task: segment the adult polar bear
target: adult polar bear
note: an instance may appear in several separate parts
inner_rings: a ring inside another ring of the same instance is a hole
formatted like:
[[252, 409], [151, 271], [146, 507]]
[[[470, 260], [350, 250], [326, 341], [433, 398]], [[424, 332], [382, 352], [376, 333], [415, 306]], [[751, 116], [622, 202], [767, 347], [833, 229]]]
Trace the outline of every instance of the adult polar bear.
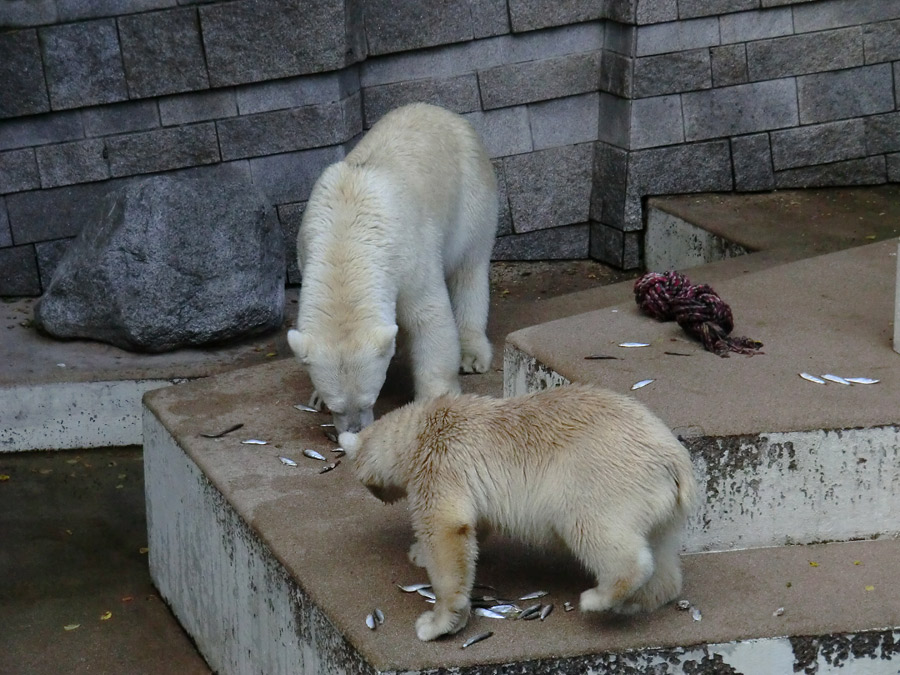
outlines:
[[433, 105], [413, 104], [393, 110], [377, 122], [345, 159], [326, 168], [313, 188], [298, 235], [297, 250], [302, 277], [297, 326], [288, 332], [289, 347], [307, 368], [316, 391], [315, 404], [324, 402], [331, 411], [338, 432], [357, 431], [373, 421], [373, 408], [395, 349], [398, 325], [407, 335], [417, 400], [459, 392], [458, 372], [485, 372], [491, 363], [491, 347], [485, 333], [489, 301], [489, 263], [496, 230], [498, 206], [496, 180], [488, 157], [474, 129], [460, 116]]

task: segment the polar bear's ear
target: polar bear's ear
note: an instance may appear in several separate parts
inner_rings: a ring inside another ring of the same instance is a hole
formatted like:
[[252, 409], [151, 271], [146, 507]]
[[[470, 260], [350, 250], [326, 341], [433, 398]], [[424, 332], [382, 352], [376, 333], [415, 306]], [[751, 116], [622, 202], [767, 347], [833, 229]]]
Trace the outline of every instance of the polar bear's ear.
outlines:
[[295, 329], [289, 329], [287, 336], [287, 340], [290, 347], [298, 359], [305, 364], [309, 364], [309, 354], [311, 347], [311, 337], [306, 333], [302, 333]]
[[398, 325], [393, 325], [380, 327], [373, 333], [373, 340], [380, 354], [384, 355], [390, 352], [394, 345], [394, 341], [398, 332]]
[[353, 459], [356, 455], [359, 449], [359, 443], [358, 434], [351, 432], [342, 432], [338, 439], [340, 445], [350, 459]]

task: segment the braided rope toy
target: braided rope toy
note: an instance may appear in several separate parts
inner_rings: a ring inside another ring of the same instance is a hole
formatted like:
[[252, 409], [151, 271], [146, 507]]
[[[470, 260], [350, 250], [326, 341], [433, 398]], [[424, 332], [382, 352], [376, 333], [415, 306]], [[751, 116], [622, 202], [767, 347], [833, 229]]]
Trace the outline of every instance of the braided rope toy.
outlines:
[[634, 291], [636, 302], [644, 313], [658, 320], [665, 321], [675, 320], [684, 331], [701, 341], [705, 349], [723, 357], [728, 357], [730, 352], [752, 355], [760, 352], [763, 343], [746, 337], [729, 337], [734, 326], [732, 310], [708, 284], [692, 285], [684, 275], [675, 270], [663, 273], [649, 272], [636, 281]]

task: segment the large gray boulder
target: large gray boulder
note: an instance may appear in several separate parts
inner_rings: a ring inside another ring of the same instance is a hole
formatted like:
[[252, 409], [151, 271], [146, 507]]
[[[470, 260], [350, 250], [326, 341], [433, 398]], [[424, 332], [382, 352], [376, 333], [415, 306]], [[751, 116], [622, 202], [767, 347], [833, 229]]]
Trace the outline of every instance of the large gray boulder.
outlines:
[[133, 179], [109, 195], [97, 219], [85, 225], [60, 262], [34, 312], [38, 327], [55, 337], [95, 339], [134, 351], [158, 352], [213, 343], [267, 331], [283, 325], [285, 271], [283, 234], [272, 209], [253, 185], [247, 168], [224, 165], [186, 173]]

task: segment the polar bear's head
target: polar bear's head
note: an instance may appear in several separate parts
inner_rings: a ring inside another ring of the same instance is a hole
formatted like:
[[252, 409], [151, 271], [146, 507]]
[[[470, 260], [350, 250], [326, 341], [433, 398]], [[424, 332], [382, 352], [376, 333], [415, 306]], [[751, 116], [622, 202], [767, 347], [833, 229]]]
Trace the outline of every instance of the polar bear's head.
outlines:
[[337, 432], [358, 431], [373, 422], [373, 407], [384, 383], [388, 367], [395, 350], [397, 325], [376, 327], [364, 334], [343, 334], [334, 339], [316, 336], [312, 333], [293, 329], [288, 332], [288, 343], [295, 355], [306, 367], [313, 385], [320, 398], [331, 411]]

